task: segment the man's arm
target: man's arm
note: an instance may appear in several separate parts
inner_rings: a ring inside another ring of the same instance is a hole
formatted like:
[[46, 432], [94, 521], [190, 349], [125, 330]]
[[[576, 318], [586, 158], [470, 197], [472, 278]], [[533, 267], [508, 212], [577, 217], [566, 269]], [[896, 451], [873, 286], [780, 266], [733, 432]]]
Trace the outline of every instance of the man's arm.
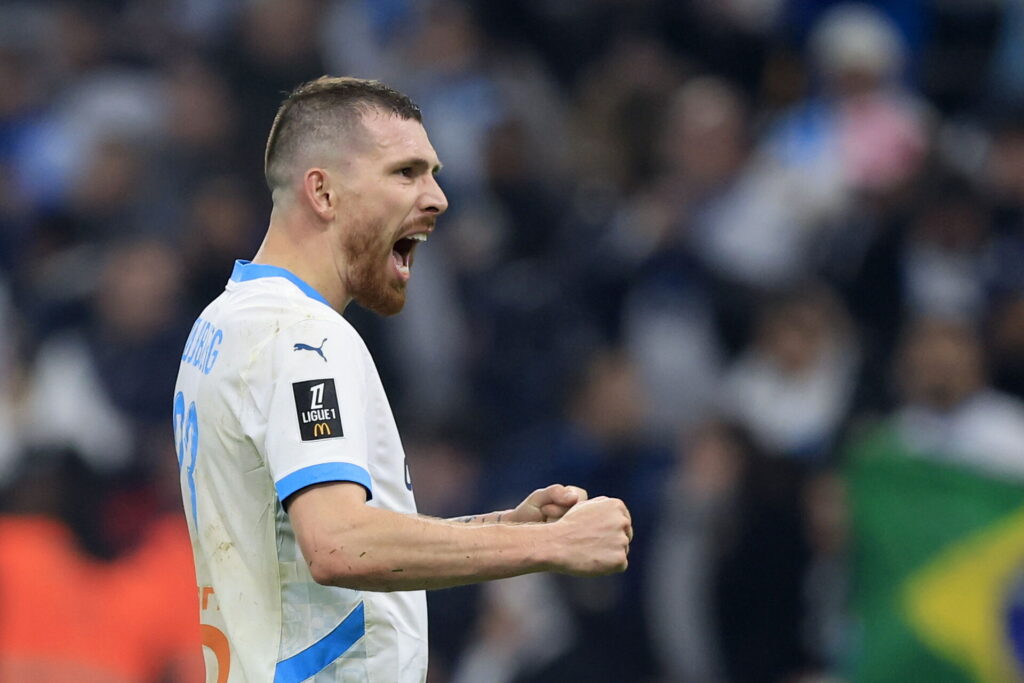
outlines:
[[366, 492], [360, 484], [336, 482], [306, 487], [286, 501], [293, 528], [312, 575], [318, 583], [372, 591], [434, 589], [542, 571], [553, 571], [579, 575], [602, 575], [624, 570], [632, 528], [629, 513], [622, 501], [601, 497], [574, 505], [558, 521], [548, 524], [463, 524], [402, 514], [366, 505]]

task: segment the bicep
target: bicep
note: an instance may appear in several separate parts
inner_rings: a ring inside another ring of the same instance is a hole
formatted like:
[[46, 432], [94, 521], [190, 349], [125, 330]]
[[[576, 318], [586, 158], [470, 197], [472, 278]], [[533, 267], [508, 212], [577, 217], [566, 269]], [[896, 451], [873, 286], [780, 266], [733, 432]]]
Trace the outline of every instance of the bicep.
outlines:
[[346, 530], [362, 523], [368, 511], [366, 489], [359, 484], [346, 481], [337, 481], [311, 485], [296, 492], [282, 502], [288, 515], [301, 551], [316, 579], [320, 581], [317, 568], [331, 565], [340, 540], [344, 538]]
[[327, 526], [335, 526], [339, 518], [351, 520], [364, 510], [367, 499], [367, 491], [362, 485], [349, 481], [334, 481], [310, 485], [292, 494], [282, 502], [298, 537], [300, 529], [305, 530], [313, 528], [318, 525]]

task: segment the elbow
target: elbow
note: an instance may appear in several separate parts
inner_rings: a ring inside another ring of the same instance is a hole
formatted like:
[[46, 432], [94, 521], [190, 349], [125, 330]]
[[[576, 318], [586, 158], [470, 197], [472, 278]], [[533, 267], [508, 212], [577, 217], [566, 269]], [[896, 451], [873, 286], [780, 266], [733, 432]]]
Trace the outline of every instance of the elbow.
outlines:
[[352, 559], [344, 556], [338, 557], [342, 552], [336, 552], [334, 556], [329, 555], [320, 558], [320, 553], [315, 553], [313, 558], [307, 560], [310, 575], [315, 582], [322, 585], [349, 588], [357, 588], [362, 581], [364, 572], [354, 566]]
[[349, 556], [339, 550], [322, 556], [318, 553], [314, 553], [314, 557], [307, 562], [312, 579], [318, 584], [360, 590], [384, 591], [389, 590], [385, 575], [386, 571], [376, 567], [366, 557], [366, 552], [359, 556]]
[[346, 577], [341, 568], [335, 563], [314, 558], [307, 561], [308, 566], [311, 577], [315, 582], [321, 585], [332, 586], [344, 586]]
[[297, 540], [312, 580], [321, 585], [358, 589], [364, 584], [367, 574], [373, 574], [372, 543], [362, 531], [361, 525], [352, 524], [347, 526], [334, 527], [325, 529], [321, 526], [305, 529], [306, 533], [297, 532]]

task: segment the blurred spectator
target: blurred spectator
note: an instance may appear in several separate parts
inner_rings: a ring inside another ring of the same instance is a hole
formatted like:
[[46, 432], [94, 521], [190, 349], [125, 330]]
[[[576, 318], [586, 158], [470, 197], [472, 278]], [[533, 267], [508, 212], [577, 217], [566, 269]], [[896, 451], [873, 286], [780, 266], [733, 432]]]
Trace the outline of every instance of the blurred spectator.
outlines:
[[19, 185], [33, 205], [51, 211], [60, 211], [64, 206], [90, 223], [81, 231], [87, 238], [129, 234], [131, 228], [144, 227], [147, 223], [128, 225], [129, 219], [142, 220], [140, 200], [155, 196], [154, 188], [147, 180], [144, 163], [164, 130], [166, 105], [162, 85], [154, 74], [143, 70], [110, 67], [93, 71], [69, 84], [19, 147], [17, 167]]
[[619, 340], [623, 305], [632, 277], [642, 273], [647, 260], [654, 257], [669, 239], [670, 209], [654, 198], [648, 207], [649, 185], [662, 160], [658, 148], [669, 99], [682, 79], [682, 68], [661, 42], [646, 41], [624, 29], [617, 35], [608, 52], [582, 75], [577, 96], [579, 108], [573, 116], [573, 133], [577, 147], [573, 179], [575, 188], [563, 225], [551, 247], [554, 256], [562, 255], [554, 264], [569, 295], [580, 302], [597, 335], [606, 340]]
[[181, 253], [184, 269], [189, 275], [184, 284], [186, 291], [185, 313], [195, 315], [223, 290], [229, 278], [235, 260], [255, 253], [264, 229], [258, 219], [248, 198], [249, 192], [238, 175], [217, 175], [208, 177], [188, 194], [191, 200], [182, 228]]
[[909, 314], [919, 316], [959, 317], [978, 321], [984, 314], [987, 291], [991, 278], [990, 236], [991, 222], [987, 209], [976, 192], [966, 182], [954, 180], [937, 183], [928, 192], [913, 220], [902, 260], [902, 280], [905, 284], [904, 296]]
[[714, 316], [706, 293], [694, 276], [694, 267], [678, 252], [665, 254], [649, 261], [646, 274], [636, 279], [623, 304], [623, 337], [630, 359], [636, 366], [638, 378], [650, 399], [645, 415], [646, 428], [661, 441], [674, 431], [692, 428], [711, 410], [724, 352], [716, 334]]
[[981, 345], [970, 325], [946, 320], [924, 319], [912, 324], [900, 349], [898, 375], [903, 405], [886, 420], [856, 437], [849, 446], [846, 467], [850, 505], [853, 583], [853, 609], [857, 622], [853, 675], [859, 681], [885, 681], [910, 677], [938, 681], [971, 680], [1013, 680], [1021, 666], [1014, 621], [1019, 609], [1015, 585], [1023, 558], [1024, 519], [1019, 512], [1024, 483], [1024, 404], [986, 386]]
[[[320, 14], [317, 0], [263, 0], [240, 4], [240, 14], [225, 40], [216, 42], [217, 64], [231, 87], [231, 100], [240, 112], [246, 113], [238, 121], [240, 145], [238, 159], [240, 166], [257, 178], [262, 173], [265, 141], [283, 92], [290, 92], [297, 84], [313, 79], [325, 72], [324, 60], [315, 36]], [[263, 215], [269, 215], [270, 204], [268, 195], [262, 192], [251, 199]]]
[[859, 365], [858, 348], [845, 311], [831, 292], [822, 288], [810, 287], [798, 290], [765, 311], [753, 343], [725, 372], [718, 398], [720, 409], [746, 427], [764, 450], [772, 454], [811, 460], [827, 457], [839, 430], [847, 417]]
[[982, 470], [1006, 476], [1024, 476], [1024, 403], [989, 387], [985, 374], [985, 361], [979, 339], [971, 325], [935, 318], [916, 321], [909, 330], [899, 356], [899, 380], [904, 404], [894, 417], [900, 437], [910, 450], [931, 457], [967, 464]]
[[810, 39], [810, 55], [821, 82], [820, 91], [786, 111], [763, 138], [737, 192], [719, 214], [712, 230], [701, 233], [698, 250], [711, 267], [725, 278], [757, 288], [777, 290], [796, 283], [813, 273], [840, 220], [859, 192], [879, 193], [908, 181], [923, 160], [926, 144], [924, 106], [898, 83], [905, 52], [899, 36], [885, 16], [865, 5], [839, 4], [830, 9], [817, 24]]
[[363, 78], [374, 78], [386, 83], [395, 83], [405, 73], [403, 43], [418, 29], [430, 4], [408, 0], [390, 0], [383, 2], [372, 0], [331, 0], [325, 10], [323, 27], [319, 37], [325, 59], [332, 73], [344, 73]]
[[649, 417], [652, 429], [664, 438], [683, 427], [697, 425], [708, 409], [723, 359], [718, 330], [724, 327], [726, 339], [731, 335], [733, 300], [744, 298], [733, 288], [728, 295], [714, 290], [702, 266], [686, 251], [696, 231], [716, 229], [710, 224], [718, 210], [732, 201], [732, 188], [748, 154], [748, 125], [746, 111], [738, 93], [721, 79], [698, 76], [677, 90], [669, 107], [658, 146], [658, 173], [624, 208], [615, 223], [617, 229], [633, 233], [633, 244], [643, 244], [636, 270], [628, 272], [630, 282], [622, 307], [623, 336], [651, 399]]
[[570, 680], [583, 675], [589, 680], [616, 680], [612, 677], [604, 678], [600, 668], [588, 662], [564, 662], [579, 635], [571, 614], [560, 595], [557, 582], [552, 576], [535, 574], [487, 584], [482, 588], [484, 599], [474, 635], [452, 675], [451, 683], [473, 683], [477, 681], [500, 683]]
[[446, 178], [446, 191], [458, 193], [476, 190], [484, 180], [484, 154], [486, 137], [489, 130], [504, 118], [505, 106], [494, 78], [486, 67], [483, 35], [472, 11], [466, 4], [444, 0], [435, 0], [407, 44], [402, 46], [407, 70], [404, 80], [399, 83], [422, 108], [439, 156], [449, 168]]
[[[240, 133], [240, 113], [232, 97], [229, 85], [220, 73], [201, 60], [184, 59], [170, 67], [165, 85], [169, 110], [166, 140], [159, 159], [161, 178], [167, 196], [162, 198], [162, 202], [173, 202], [172, 208], [179, 208], [185, 197], [202, 192], [204, 182], [212, 176], [224, 174], [240, 174], [242, 165], [237, 153]], [[263, 183], [256, 187], [245, 186], [246, 193], [263, 192]]]
[[670, 681], [702, 683], [794, 680], [811, 669], [812, 661], [802, 641], [804, 584], [810, 553], [801, 520], [800, 495], [803, 474], [795, 463], [780, 462], [761, 451], [742, 428], [726, 423], [707, 422], [692, 438], [681, 441], [675, 470], [665, 482], [650, 562], [646, 568], [649, 584], [645, 598], [651, 617], [653, 645]]
[[187, 683], [203, 677], [197, 597], [188, 532], [180, 511], [158, 519], [137, 541], [133, 551], [114, 559], [97, 557], [86, 549], [96, 549], [95, 513], [100, 503], [96, 498], [104, 490], [103, 481], [76, 457], [58, 452], [34, 452], [4, 492], [0, 528], [0, 678], [6, 681], [98, 682], [137, 683], [156, 681]]
[[[665, 452], [645, 441], [642, 422], [644, 401], [632, 364], [618, 350], [596, 351], [581, 360], [580, 374], [569, 395], [563, 416], [512, 438], [490, 464], [485, 479], [489, 484], [489, 497], [501, 506], [508, 503], [516, 490], [539, 489], [545, 481], [572, 482], [597, 495], [620, 497], [631, 509], [635, 537], [630, 549], [630, 562], [642, 567], [650, 542], [659, 485], [669, 461]], [[526, 635], [538, 626], [521, 624], [503, 637], [504, 647], [513, 651], [519, 681], [549, 681], [576, 677], [592, 681], [620, 681], [652, 674], [640, 592], [640, 573], [629, 573], [585, 581], [563, 576], [555, 578], [563, 605], [547, 607], [557, 615], [565, 609], [576, 637], [567, 639], [542, 658], [551, 660], [544, 668], [528, 665], [532, 648], [545, 646]], [[482, 614], [482, 624], [490, 624], [503, 609], [504, 598], [518, 594], [517, 588], [492, 593], [491, 611]], [[520, 589], [535, 597], [548, 594], [543, 582], [520, 583]], [[496, 638], [494, 631], [484, 626], [479, 638]]]
[[640, 182], [647, 180], [655, 167], [659, 123], [670, 93], [680, 85], [683, 77], [683, 69], [660, 41], [623, 31], [610, 42], [610, 48], [594, 62], [580, 78], [576, 97], [579, 109], [574, 117], [577, 149], [575, 153], [582, 181], [598, 185], [618, 194], [628, 191]]
[[167, 419], [166, 395], [173, 390], [175, 368], [187, 331], [181, 328], [179, 263], [176, 254], [160, 242], [143, 241], [122, 245], [109, 254], [92, 301], [88, 322], [83, 327], [63, 331], [42, 342], [35, 351], [29, 375], [25, 430], [31, 444], [76, 448], [93, 467], [114, 469], [132, 464], [152, 468], [152, 448], [139, 439], [155, 424], [164, 424]]

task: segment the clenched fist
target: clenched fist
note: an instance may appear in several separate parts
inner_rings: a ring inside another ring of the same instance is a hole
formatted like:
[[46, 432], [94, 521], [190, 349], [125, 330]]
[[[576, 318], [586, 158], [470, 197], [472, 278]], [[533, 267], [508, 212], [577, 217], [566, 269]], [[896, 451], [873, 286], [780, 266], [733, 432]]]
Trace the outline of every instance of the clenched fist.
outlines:
[[566, 486], [559, 484], [554, 484], [545, 488], [536, 490], [532, 493], [512, 511], [504, 516], [504, 521], [522, 523], [553, 522], [563, 517], [566, 512], [574, 506], [587, 500], [588, 494], [584, 489], [576, 486]]
[[618, 499], [601, 496], [577, 504], [568, 510], [552, 527], [558, 532], [557, 545], [553, 570], [559, 572], [577, 576], [597, 576], [624, 571], [628, 565], [627, 557], [632, 536], [631, 516], [625, 504]]

